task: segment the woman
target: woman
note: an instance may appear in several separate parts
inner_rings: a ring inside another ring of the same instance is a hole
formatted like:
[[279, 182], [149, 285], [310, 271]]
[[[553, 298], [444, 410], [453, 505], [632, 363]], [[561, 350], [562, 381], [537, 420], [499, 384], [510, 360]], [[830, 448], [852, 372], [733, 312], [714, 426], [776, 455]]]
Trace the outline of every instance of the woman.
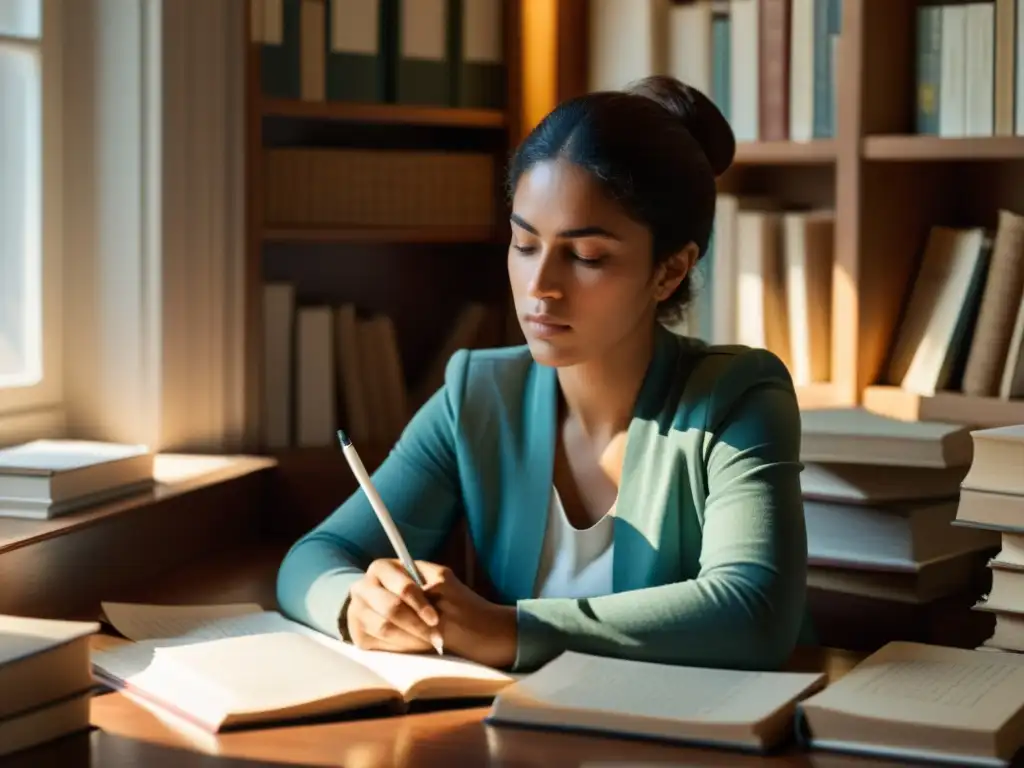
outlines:
[[[280, 568], [277, 596], [285, 613], [327, 634], [381, 651], [430, 652], [432, 638], [441, 635], [447, 653], [518, 671], [533, 669], [565, 650], [690, 665], [772, 669], [786, 662], [805, 623], [806, 542], [799, 477], [800, 417], [791, 378], [782, 363], [766, 350], [711, 347], [662, 327], [689, 299], [691, 273], [707, 247], [715, 210], [715, 177], [731, 164], [735, 146], [730, 126], [703, 94], [667, 77], [652, 77], [625, 92], [595, 93], [563, 103], [529, 134], [512, 159], [508, 182], [512, 206], [508, 269], [515, 305], [528, 344], [524, 347], [459, 352], [450, 359], [444, 386], [417, 412], [373, 479], [427, 582], [426, 594], [404, 574], [364, 494], [358, 492], [292, 548]], [[466, 519], [476, 553], [498, 598], [494, 603], [479, 596], [431, 560], [460, 516]]]

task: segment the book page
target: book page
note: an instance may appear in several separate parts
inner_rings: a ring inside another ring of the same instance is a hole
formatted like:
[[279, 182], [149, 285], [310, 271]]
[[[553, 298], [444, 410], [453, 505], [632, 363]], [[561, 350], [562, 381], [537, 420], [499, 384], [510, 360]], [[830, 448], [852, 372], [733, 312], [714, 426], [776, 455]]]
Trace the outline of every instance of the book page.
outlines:
[[363, 650], [349, 644], [337, 643], [338, 650], [388, 680], [392, 686], [410, 698], [452, 697], [465, 696], [486, 696], [515, 681], [518, 676], [450, 655], [439, 656], [431, 653], [419, 654], [406, 654]]
[[221, 619], [262, 612], [262, 607], [254, 603], [245, 603], [214, 605], [156, 605], [110, 602], [102, 602], [101, 607], [108, 622], [124, 637], [136, 641], [159, 638], [170, 638], [186, 634], [214, 621]]
[[1024, 706], [1024, 655], [987, 653], [974, 650], [909, 643], [893, 642], [867, 658], [845, 676], [805, 702], [808, 708], [819, 707], [874, 719], [933, 725], [955, 729], [977, 729], [993, 731]]
[[153, 665], [175, 677], [191, 678], [201, 684], [217, 690], [234, 713], [262, 712], [292, 708], [349, 694], [375, 692], [367, 700], [378, 701], [394, 690], [386, 681], [367, 668], [307, 636], [286, 631], [254, 635], [231, 637], [162, 646], [155, 650]]
[[553, 707], [582, 711], [600, 711], [643, 718], [689, 722], [753, 724], [759, 722], [822, 682], [825, 676], [813, 673], [758, 672], [675, 666], [592, 656], [567, 652], [502, 694], [519, 698], [528, 698]]

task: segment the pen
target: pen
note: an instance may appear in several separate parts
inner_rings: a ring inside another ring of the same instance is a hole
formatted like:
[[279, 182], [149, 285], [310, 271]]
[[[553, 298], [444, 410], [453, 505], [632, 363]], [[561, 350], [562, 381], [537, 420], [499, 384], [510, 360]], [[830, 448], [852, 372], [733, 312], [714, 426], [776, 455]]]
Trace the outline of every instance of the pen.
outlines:
[[[399, 531], [364, 466], [359, 455], [347, 434], [342, 430], [338, 430], [337, 435], [344, 454], [361, 488], [368, 498], [375, 513], [399, 559], [410, 576], [421, 589], [425, 589], [425, 583], [414, 562]], [[443, 640], [439, 632], [435, 630], [431, 641], [438, 654], [443, 655]]]

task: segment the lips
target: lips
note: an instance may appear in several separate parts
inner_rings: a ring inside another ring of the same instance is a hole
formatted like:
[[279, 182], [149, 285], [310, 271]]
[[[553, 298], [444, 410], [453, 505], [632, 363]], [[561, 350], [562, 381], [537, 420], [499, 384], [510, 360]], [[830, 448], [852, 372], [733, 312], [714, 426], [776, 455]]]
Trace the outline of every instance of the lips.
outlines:
[[524, 317], [525, 323], [530, 334], [539, 338], [549, 338], [566, 332], [570, 330], [571, 326], [563, 321], [553, 316], [545, 314], [531, 314]]

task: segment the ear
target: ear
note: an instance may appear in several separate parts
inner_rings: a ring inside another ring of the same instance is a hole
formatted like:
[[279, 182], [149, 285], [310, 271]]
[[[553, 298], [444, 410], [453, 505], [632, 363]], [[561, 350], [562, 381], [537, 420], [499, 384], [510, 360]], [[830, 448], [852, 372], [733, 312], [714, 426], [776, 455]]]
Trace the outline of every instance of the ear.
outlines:
[[696, 244], [692, 242], [679, 251], [673, 254], [660, 264], [655, 275], [655, 297], [658, 302], [663, 301], [672, 295], [696, 264], [699, 254], [699, 250]]

